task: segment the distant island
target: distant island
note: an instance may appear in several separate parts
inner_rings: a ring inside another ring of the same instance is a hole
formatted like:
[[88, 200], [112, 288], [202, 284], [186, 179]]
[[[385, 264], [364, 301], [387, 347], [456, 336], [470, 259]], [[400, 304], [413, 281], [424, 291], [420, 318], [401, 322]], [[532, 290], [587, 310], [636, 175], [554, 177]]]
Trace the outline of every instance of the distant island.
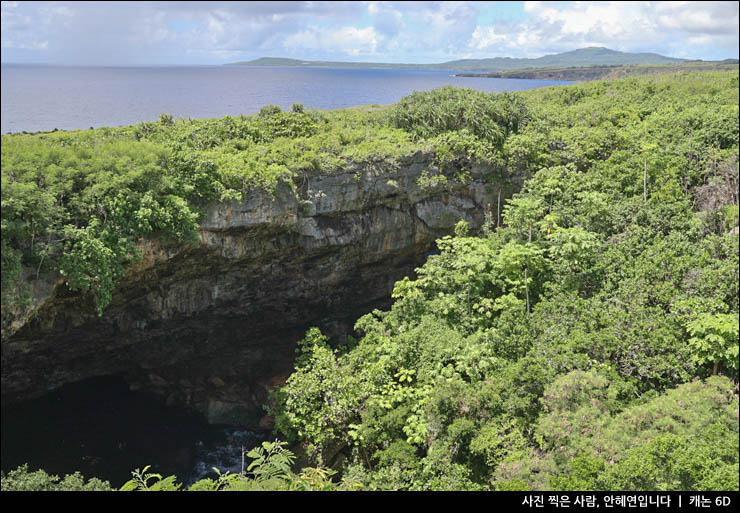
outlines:
[[692, 62], [686, 59], [668, 57], [654, 53], [635, 53], [621, 52], [601, 47], [589, 47], [568, 52], [547, 55], [537, 58], [518, 58], [502, 57], [479, 59], [463, 59], [434, 64], [392, 63], [317, 61], [275, 57], [265, 57], [253, 60], [226, 64], [226, 66], [282, 66], [305, 67], [373, 68], [406, 69], [496, 72], [510, 70], [519, 70], [529, 68], [572, 67], [644, 65], [650, 65]]

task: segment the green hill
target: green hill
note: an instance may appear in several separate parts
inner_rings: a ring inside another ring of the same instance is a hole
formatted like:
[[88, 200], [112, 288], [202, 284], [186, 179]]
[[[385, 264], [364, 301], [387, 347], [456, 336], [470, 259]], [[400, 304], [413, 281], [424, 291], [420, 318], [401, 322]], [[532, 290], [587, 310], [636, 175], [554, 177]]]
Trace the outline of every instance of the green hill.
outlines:
[[463, 59], [434, 64], [346, 62], [332, 61], [308, 61], [296, 59], [269, 57], [265, 57], [250, 61], [233, 63], [227, 65], [250, 66], [292, 66], [315, 67], [340, 67], [353, 68], [360, 67], [428, 69], [451, 70], [477, 70], [496, 71], [529, 68], [606, 65], [623, 65], [656, 64], [683, 62], [685, 59], [672, 58], [653, 53], [630, 53], [616, 51], [601, 47], [589, 47], [568, 52], [546, 55], [535, 59], [502, 57], [483, 59]]

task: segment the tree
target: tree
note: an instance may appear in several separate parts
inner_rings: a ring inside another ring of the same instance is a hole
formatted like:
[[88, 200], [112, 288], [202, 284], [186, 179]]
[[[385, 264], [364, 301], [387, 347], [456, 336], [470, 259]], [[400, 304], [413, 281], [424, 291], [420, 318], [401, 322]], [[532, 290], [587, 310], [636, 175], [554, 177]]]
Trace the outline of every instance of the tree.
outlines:
[[716, 314], [702, 313], [694, 320], [687, 324], [687, 330], [692, 336], [689, 340], [689, 345], [692, 351], [693, 357], [697, 364], [702, 365], [706, 363], [713, 363], [712, 374], [717, 376], [720, 366], [733, 371], [737, 374], [738, 370], [738, 313], [724, 314], [720, 313]]
[[598, 238], [597, 234], [585, 230], [581, 227], [578, 226], [570, 228], [564, 228], [556, 227], [554, 231], [546, 236], [551, 243], [549, 250], [550, 255], [556, 260], [563, 260], [567, 263], [570, 277], [580, 267], [586, 265], [593, 255], [594, 250], [597, 246], [598, 242]]
[[503, 277], [506, 283], [508, 290], [521, 293], [522, 287], [525, 291], [527, 312], [530, 313], [530, 303], [529, 284], [532, 279], [532, 275], [544, 268], [545, 261], [542, 255], [544, 251], [531, 244], [523, 244], [515, 242], [510, 242], [500, 250], [494, 262], [494, 267]]
[[544, 215], [545, 209], [545, 205], [541, 198], [531, 195], [525, 196], [521, 195], [510, 200], [504, 209], [504, 217], [507, 224], [519, 232], [520, 235], [527, 234], [527, 241], [531, 243], [533, 228], [537, 221]]

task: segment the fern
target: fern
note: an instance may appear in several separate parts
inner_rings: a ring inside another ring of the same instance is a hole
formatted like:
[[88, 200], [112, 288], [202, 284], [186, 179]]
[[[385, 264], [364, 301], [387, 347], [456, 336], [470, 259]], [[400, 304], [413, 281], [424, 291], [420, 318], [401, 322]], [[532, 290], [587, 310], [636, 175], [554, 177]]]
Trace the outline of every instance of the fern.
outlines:
[[[182, 485], [176, 482], [176, 476], [169, 476], [163, 479], [160, 474], [150, 473], [146, 472], [152, 466], [148, 465], [141, 470], [137, 469], [132, 472], [133, 478], [124, 484], [119, 491], [178, 491]], [[155, 480], [150, 486], [149, 481], [153, 479]]]
[[212, 467], [214, 471], [218, 476], [217, 480], [208, 478], [202, 479], [192, 484], [188, 489], [188, 491], [220, 491], [228, 489], [230, 485], [239, 480], [241, 476], [237, 474], [232, 474], [228, 471], [222, 474], [218, 468]]
[[285, 443], [277, 440], [274, 442], [263, 442], [261, 447], [256, 447], [246, 454], [253, 460], [248, 467], [247, 471], [251, 473], [254, 477], [255, 481], [260, 482], [276, 479], [288, 481], [292, 479], [293, 475], [291, 467], [295, 460], [294, 454], [290, 451], [284, 448]]

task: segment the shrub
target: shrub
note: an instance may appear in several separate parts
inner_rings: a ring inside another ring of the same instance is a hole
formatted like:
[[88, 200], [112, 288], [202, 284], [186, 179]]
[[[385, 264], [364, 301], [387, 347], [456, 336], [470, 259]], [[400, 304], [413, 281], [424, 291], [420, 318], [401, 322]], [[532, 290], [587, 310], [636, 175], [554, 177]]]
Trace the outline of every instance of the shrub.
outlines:
[[113, 490], [107, 481], [102, 481], [96, 478], [91, 478], [86, 483], [83, 476], [78, 472], [65, 476], [62, 480], [59, 476], [47, 474], [44, 470], [40, 470], [33, 472], [28, 472], [28, 465], [25, 464], [11, 471], [6, 475], [0, 474], [0, 489], [3, 491], [109, 491]]
[[424, 92], [416, 92], [403, 98], [390, 112], [390, 120], [393, 125], [411, 132], [416, 138], [426, 138], [433, 137], [445, 132], [466, 129], [478, 137], [500, 147], [509, 133], [515, 133], [526, 123], [528, 116], [526, 105], [519, 97], [509, 93], [489, 94], [469, 89], [447, 86], [432, 91]]
[[268, 105], [261, 108], [258, 114], [259, 118], [269, 117], [281, 113], [282, 109], [277, 105]]

